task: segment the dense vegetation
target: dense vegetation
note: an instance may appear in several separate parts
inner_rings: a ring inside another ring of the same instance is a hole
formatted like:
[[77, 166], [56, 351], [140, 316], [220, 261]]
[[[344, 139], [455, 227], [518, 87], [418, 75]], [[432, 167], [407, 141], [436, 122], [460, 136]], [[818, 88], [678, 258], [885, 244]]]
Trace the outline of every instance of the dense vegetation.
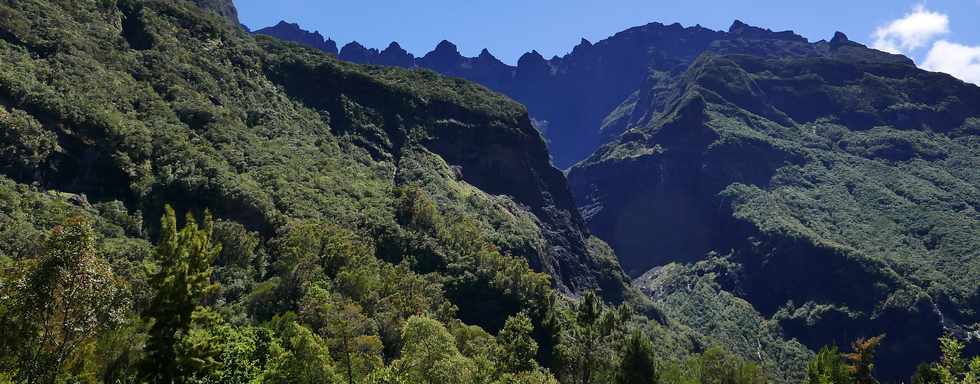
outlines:
[[[499, 254], [466, 219], [447, 221], [418, 189], [403, 191], [398, 215], [411, 229], [432, 234], [427, 240], [452, 248], [441, 272], [419, 273], [425, 261], [404, 259], [395, 264], [381, 259], [372, 244], [345, 228], [323, 222], [296, 223], [266, 243], [237, 223], [214, 219], [206, 210], [200, 223], [194, 215], [185, 216], [182, 228], [174, 211], [166, 206], [155, 247], [143, 239], [128, 236], [126, 227], [136, 222], [116, 203], [90, 205], [75, 195], [43, 192], [0, 178], [0, 193], [4, 198], [4, 251], [0, 292], [0, 369], [4, 382], [338, 382], [396, 383], [400, 382], [513, 383], [580, 382], [657, 382], [658, 378], [691, 375], [684, 366], [714, 361], [711, 370], [688, 379], [698, 383], [746, 370], [746, 383], [763, 381], [762, 370], [717, 348], [676, 362], [675, 344], [651, 345], [651, 339], [664, 343], [681, 343], [662, 326], [634, 313], [628, 305], [609, 308], [593, 292], [572, 303], [557, 296], [546, 275], [531, 271], [523, 261]], [[454, 293], [496, 289], [500, 300], [518, 300], [523, 310], [507, 317], [495, 336], [483, 328], [459, 321], [463, 309], [453, 302]], [[34, 247], [14, 255], [11, 246], [35, 243]], [[49, 231], [36, 228], [58, 222]]]
[[[581, 383], [655, 381], [674, 364], [695, 364], [710, 341], [665, 318], [628, 283], [609, 247], [586, 232], [560, 172], [550, 166], [544, 143], [519, 105], [475, 85], [426, 72], [363, 67], [342, 63], [314, 51], [264, 38], [253, 38], [221, 18], [184, 1], [114, 1], [80, 2], [32, 0], [0, 3], [0, 382], [318, 382]], [[716, 370], [692, 380], [712, 380], [754, 364], [715, 347]]]
[[[610, 247], [587, 231], [559, 171], [550, 166], [545, 144], [520, 105], [473, 84], [432, 73], [345, 64], [312, 50], [243, 32], [233, 20], [234, 10], [227, 1], [90, 1], [0, 1], [0, 383], [136, 382], [463, 383], [875, 383], [877, 356], [905, 332], [883, 338], [843, 331], [834, 341], [856, 339], [846, 354], [830, 346], [815, 354], [781, 335], [800, 321], [838, 310], [861, 319], [863, 307], [838, 307], [820, 302], [770, 307], [742, 299], [760, 290], [755, 269], [739, 251], [689, 265], [669, 265], [630, 285]], [[925, 293], [947, 299], [958, 325], [972, 319], [969, 282], [977, 280], [968, 257], [959, 252], [972, 246], [970, 239], [952, 233], [930, 243], [964, 257], [951, 264], [930, 264], [909, 254], [895, 253], [934, 273], [892, 285], [894, 274], [871, 275], [875, 290], [899, 289], [885, 301], [900, 306]], [[851, 133], [834, 126], [857, 157], [913, 154], [915, 159], [973, 164], [975, 118], [942, 136], [883, 129]], [[980, 360], [963, 357], [964, 345], [954, 337], [925, 334], [919, 340], [921, 348], [943, 353], [937, 363], [921, 365], [912, 381], [925, 384], [977, 383]], [[750, 221], [765, 208], [753, 208], [753, 186], [743, 183], [728, 190], [739, 219]], [[720, 123], [730, 107], [708, 97], [711, 103], [680, 103], [671, 118], [686, 118], [701, 105]], [[658, 155], [663, 147], [647, 148], [625, 141], [601, 153], [615, 159]], [[941, 126], [948, 111], [962, 115], [963, 106], [950, 98], [940, 114], [924, 112], [916, 117]], [[936, 215], [970, 227], [968, 205], [935, 197], [961, 208], [961, 216]], [[715, 77], [706, 58], [698, 63], [702, 92]], [[949, 180], [963, 196], [972, 196], [967, 174]], [[761, 81], [774, 69], [742, 63]], [[752, 143], [757, 134], [740, 129], [732, 138]], [[805, 151], [785, 137], [772, 146]], [[881, 261], [869, 256], [858, 263], [876, 269]], [[633, 106], [620, 108], [621, 117], [631, 116]], [[823, 339], [800, 339], [811, 347]], [[774, 224], [768, 234], [786, 229]]]
[[[908, 376], [917, 362], [939, 356], [933, 341], [948, 332], [967, 342], [980, 326], [980, 253], [980, 216], [976, 213], [980, 196], [980, 136], [978, 132], [980, 89], [947, 75], [919, 70], [906, 58], [868, 49], [839, 34], [831, 41], [812, 43], [791, 33], [775, 33], [736, 23], [728, 39], [719, 40], [678, 76], [666, 78], [653, 74], [646, 84], [652, 90], [628, 100], [611, 119], [626, 127], [622, 135], [571, 170], [568, 177], [592, 231], [612, 244], [626, 269], [637, 276], [652, 267], [677, 262], [689, 264], [656, 269], [638, 282], [677, 320], [729, 341], [739, 350], [787, 351], [750, 329], [762, 327], [794, 338], [812, 350], [883, 333], [880, 369], [893, 382]], [[713, 303], [702, 307], [690, 306], [691, 299]], [[698, 292], [726, 291], [721, 298]], [[723, 304], [737, 298], [748, 306]]]
[[[630, 276], [645, 276], [636, 283], [649, 291], [665, 313], [703, 333], [719, 337], [745, 356], [754, 356], [780, 372], [775, 376], [797, 378], [809, 349], [884, 332], [891, 334], [882, 350], [883, 369], [891, 380], [906, 376], [916, 361], [937, 356], [931, 341], [947, 332], [969, 341], [979, 328], [978, 217], [977, 141], [980, 98], [977, 88], [945, 75], [920, 71], [910, 59], [871, 50], [838, 33], [829, 41], [811, 42], [791, 32], [772, 32], [736, 21], [727, 32], [654, 23], [626, 30], [594, 44], [584, 40], [567, 55], [546, 60], [534, 51], [522, 56], [516, 67], [505, 65], [486, 51], [475, 57], [462, 57], [454, 45], [445, 41], [418, 59], [394, 44], [381, 51], [349, 43], [338, 54], [341, 59], [362, 63], [426, 68], [475, 81], [526, 104], [550, 146], [555, 163], [566, 168], [593, 151], [597, 153], [569, 171], [574, 192], [591, 230], [612, 245]], [[298, 25], [282, 23], [263, 32], [309, 45]]]

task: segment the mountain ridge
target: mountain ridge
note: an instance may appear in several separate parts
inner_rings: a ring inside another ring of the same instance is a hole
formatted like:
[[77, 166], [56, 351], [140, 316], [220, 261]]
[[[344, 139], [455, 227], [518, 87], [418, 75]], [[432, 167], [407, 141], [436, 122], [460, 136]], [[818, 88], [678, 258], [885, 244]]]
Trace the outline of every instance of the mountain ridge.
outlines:
[[[849, 41], [840, 32], [830, 41], [808, 42], [787, 34], [759, 39], [759, 30], [736, 24], [734, 29], [748, 36], [718, 41], [678, 78], [651, 78], [642, 89], [654, 90], [626, 101], [609, 124], [622, 133], [568, 172], [573, 191], [592, 231], [612, 245], [627, 271], [634, 276], [665, 263], [694, 263], [720, 255], [736, 266], [720, 272], [722, 288], [750, 302], [761, 315], [782, 325], [788, 335], [812, 348], [887, 332], [889, 347], [881, 352], [880, 373], [894, 381], [908, 376], [915, 362], [936, 357], [936, 350], [923, 341], [951, 332], [969, 340], [969, 328], [977, 326], [976, 305], [980, 292], [969, 286], [980, 280], [970, 235], [980, 227], [974, 208], [980, 180], [969, 174], [980, 155], [972, 128], [979, 116], [980, 89], [948, 75], [923, 71], [906, 58], [874, 50]], [[637, 282], [643, 285], [665, 280], [648, 274]], [[925, 229], [919, 226], [937, 219], [945, 224]], [[931, 173], [951, 175], [940, 183]]]
[[[808, 42], [806, 38], [789, 31], [777, 31], [751, 26], [736, 19], [727, 31], [716, 31], [697, 26], [685, 27], [678, 23], [666, 24], [655, 22], [621, 31], [594, 44], [584, 38], [566, 54], [546, 59], [534, 50], [524, 53], [515, 65], [504, 64], [485, 48], [475, 57], [464, 57], [453, 42], [444, 40], [422, 56], [412, 55], [393, 42], [384, 50], [365, 47], [355, 41], [348, 44], [335, 53], [340, 59], [356, 63], [430, 69], [445, 75], [471, 80], [510, 97], [528, 106], [533, 118], [548, 141], [556, 167], [565, 169], [582, 160], [619, 132], [607, 129], [607, 118], [646, 80], [648, 65], [665, 74], [676, 74], [677, 68], [688, 65], [713, 42], [743, 38]], [[831, 40], [833, 46], [862, 46], [840, 33], [836, 33]], [[276, 34], [275, 30], [266, 29], [267, 34]]]
[[[976, 198], [955, 191], [977, 189], [976, 181], [946, 161], [953, 152], [962, 164], [973, 164], [977, 151], [972, 140], [980, 89], [946, 75], [921, 70], [907, 57], [873, 50], [837, 31], [829, 40], [811, 41], [791, 31], [772, 31], [735, 20], [726, 32], [654, 23], [628, 29], [595, 43], [584, 39], [565, 56], [546, 59], [534, 50], [521, 56], [516, 67], [502, 64], [487, 51], [474, 58], [465, 57], [447, 40], [413, 63], [419, 67], [474, 81], [526, 105], [536, 126], [548, 140], [555, 165], [567, 169], [571, 187], [589, 228], [613, 247], [627, 271], [646, 292], [662, 292], [655, 284], [667, 284], [699, 270], [673, 269], [669, 278], [644, 272], [671, 262], [693, 263], [719, 256], [737, 266], [718, 272], [721, 289], [751, 303], [758, 319], [775, 322], [812, 349], [831, 343], [842, 345], [876, 331], [891, 333], [889, 348], [882, 352], [884, 374], [893, 379], [907, 377], [913, 362], [935, 358], [935, 349], [925, 342], [949, 331], [966, 338], [973, 328], [980, 293], [963, 286], [978, 279], [967, 248], [955, 247], [938, 252], [939, 240], [922, 240], [917, 224], [860, 197], [835, 197], [835, 201], [806, 200], [813, 218], [778, 210], [779, 223], [764, 218], [764, 197], [796, 189], [812, 194], [844, 175], [855, 186], [875, 179], [883, 171], [910, 185], [936, 182], [932, 176], [901, 176], [908, 162], [920, 161], [935, 172], [955, 174], [950, 182], [926, 190], [905, 186], [901, 196], [954, 194], [968, 211]], [[909, 209], [924, 217], [947, 217], [959, 228], [943, 236], [960, 239], [978, 225], [976, 218], [921, 197]], [[863, 228], [876, 220], [889, 221], [887, 238], [910, 238], [908, 246], [894, 246], [895, 257], [874, 249]], [[937, 272], [932, 267], [953, 261], [963, 269]], [[677, 305], [685, 295], [657, 298], [661, 304]], [[814, 168], [820, 161], [846, 165], [822, 171]], [[818, 288], [837, 277], [842, 288]], [[858, 214], [861, 210], [879, 212], [880, 220]], [[692, 316], [691, 310], [668, 309], [679, 316]], [[954, 281], [936, 277], [936, 272], [958, 276]], [[877, 194], [881, 186], [871, 183], [863, 187]], [[799, 172], [816, 181], [791, 179]], [[806, 129], [826, 130], [814, 138]], [[820, 212], [837, 212], [847, 220]], [[377, 61], [370, 56], [350, 60]], [[934, 244], [920, 249], [918, 241]], [[866, 173], [865, 180], [851, 176]]]

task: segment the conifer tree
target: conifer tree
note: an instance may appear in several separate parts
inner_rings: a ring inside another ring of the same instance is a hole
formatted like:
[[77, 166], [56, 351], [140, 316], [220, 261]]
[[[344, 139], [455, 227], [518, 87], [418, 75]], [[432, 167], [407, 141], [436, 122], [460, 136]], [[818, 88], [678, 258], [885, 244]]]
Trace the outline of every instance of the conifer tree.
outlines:
[[193, 313], [196, 307], [201, 304], [207, 295], [217, 289], [217, 285], [211, 282], [213, 260], [220, 254], [221, 246], [212, 242], [213, 220], [209, 212], [204, 213], [203, 227], [199, 227], [194, 216], [188, 213], [185, 226], [178, 231], [175, 211], [168, 205], [161, 220], [160, 238], [154, 257], [158, 270], [151, 277], [150, 284], [155, 290], [155, 294], [145, 315], [153, 320], [145, 350], [147, 355], [141, 367], [142, 375], [145, 380], [162, 383], [184, 382], [183, 371], [177, 361], [175, 346], [178, 340], [190, 327]]
[[504, 327], [497, 336], [498, 343], [501, 347], [499, 362], [504, 372], [513, 373], [534, 370], [537, 366], [534, 359], [538, 350], [538, 345], [532, 335], [534, 328], [530, 318], [522, 312], [507, 319]]
[[824, 346], [808, 365], [807, 369], [806, 384], [847, 384], [853, 381], [848, 368], [845, 366], [843, 357], [836, 346]]
[[873, 377], [875, 366], [875, 356], [878, 348], [885, 335], [881, 335], [869, 338], [862, 338], [852, 343], [853, 352], [845, 355], [849, 372], [856, 384], [876, 384], [879, 382]]
[[617, 383], [622, 384], [653, 384], [657, 382], [656, 361], [652, 343], [649, 338], [639, 331], [634, 331], [631, 335], [626, 344], [619, 370], [617, 377]]

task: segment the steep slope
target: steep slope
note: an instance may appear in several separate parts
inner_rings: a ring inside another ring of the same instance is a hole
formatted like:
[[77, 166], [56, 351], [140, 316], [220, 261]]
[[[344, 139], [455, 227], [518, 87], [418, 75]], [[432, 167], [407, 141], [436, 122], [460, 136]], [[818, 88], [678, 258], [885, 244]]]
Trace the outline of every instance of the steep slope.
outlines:
[[[18, 183], [86, 196], [91, 202], [121, 201], [132, 215], [156, 217], [165, 203], [196, 211], [210, 208], [220, 218], [234, 221], [268, 238], [296, 220], [322, 219], [355, 229], [384, 248], [387, 234], [399, 232], [395, 216], [396, 188], [416, 184], [435, 196], [442, 212], [475, 217], [501, 250], [527, 260], [533, 266], [554, 276], [555, 286], [569, 294], [597, 288], [609, 300], [622, 301], [632, 294], [625, 277], [603, 243], [587, 233], [560, 171], [550, 166], [544, 143], [520, 105], [464, 81], [444, 78], [428, 72], [363, 67], [338, 61], [321, 53], [268, 38], [254, 38], [216, 17], [203, 14], [182, 1], [132, 1], [77, 8], [57, 2], [30, 1], [0, 6], [0, 112], [4, 125], [0, 171]], [[87, 30], [86, 22], [101, 26], [83, 34], [70, 31]], [[455, 175], [444, 183], [435, 183], [439, 175]]]
[[[980, 214], [980, 130], [980, 89], [946, 75], [918, 70], [909, 59], [868, 49], [838, 33], [830, 42], [811, 43], [791, 33], [776, 33], [735, 22], [726, 39], [718, 40], [666, 88], [660, 79], [648, 79], [646, 95], [626, 101], [612, 124], [626, 127], [623, 134], [569, 171], [569, 181], [592, 232], [609, 241], [632, 276], [673, 261], [695, 262], [716, 251], [736, 265], [719, 274], [720, 287], [748, 301], [759, 313], [811, 348], [833, 343], [844, 345], [857, 337], [888, 333], [878, 368], [885, 378], [904, 381], [916, 362], [933, 358], [937, 353], [930, 340], [948, 331], [967, 338], [980, 324]], [[646, 290], [658, 291], [656, 275], [639, 280]]]

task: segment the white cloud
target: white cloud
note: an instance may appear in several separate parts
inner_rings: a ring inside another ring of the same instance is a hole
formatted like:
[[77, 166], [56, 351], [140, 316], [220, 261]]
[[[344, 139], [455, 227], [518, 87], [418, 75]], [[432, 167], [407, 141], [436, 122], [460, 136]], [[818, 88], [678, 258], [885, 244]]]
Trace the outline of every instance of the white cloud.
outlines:
[[[926, 9], [923, 5], [919, 5], [902, 17], [876, 29], [872, 36], [874, 40], [871, 47], [891, 53], [910, 55], [919, 48], [932, 46], [919, 66], [927, 70], [948, 73], [965, 81], [980, 85], [980, 46], [970, 46], [948, 41], [939, 38], [950, 33], [949, 17], [943, 13]], [[921, 58], [921, 53], [916, 55]]]
[[940, 36], [949, 33], [949, 19], [947, 15], [926, 9], [922, 4], [915, 7], [911, 13], [906, 14], [903, 18], [895, 20], [887, 25], [877, 28], [873, 35], [875, 40], [872, 45], [876, 49], [892, 53], [907, 53], [924, 46]]
[[935, 43], [928, 53], [925, 60], [922, 65], [922, 68], [933, 71], [944, 72], [952, 75], [965, 81], [980, 85], [980, 46], [968, 46], [950, 42], [944, 40], [940, 40]]

